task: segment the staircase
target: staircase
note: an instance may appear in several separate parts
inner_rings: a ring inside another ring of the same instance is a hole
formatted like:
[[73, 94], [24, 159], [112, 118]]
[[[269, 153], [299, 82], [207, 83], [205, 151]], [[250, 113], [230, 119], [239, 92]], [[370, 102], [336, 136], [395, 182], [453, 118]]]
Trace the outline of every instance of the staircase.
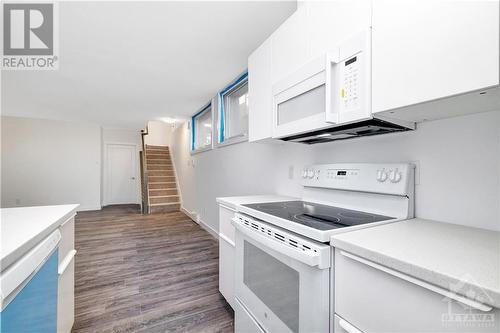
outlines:
[[170, 155], [168, 146], [161, 146], [145, 145], [145, 163], [147, 175], [148, 209], [148, 213], [158, 213], [179, 211], [180, 207], [180, 199], [177, 188], [175, 173]]

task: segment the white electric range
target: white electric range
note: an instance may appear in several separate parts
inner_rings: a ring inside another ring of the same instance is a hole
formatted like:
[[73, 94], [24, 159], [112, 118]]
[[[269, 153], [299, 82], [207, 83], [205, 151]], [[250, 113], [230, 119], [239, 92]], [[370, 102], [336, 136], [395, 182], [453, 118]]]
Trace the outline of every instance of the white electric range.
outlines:
[[303, 195], [301, 200], [245, 204], [240, 205], [232, 221], [236, 229], [235, 286], [236, 301], [235, 322], [235, 333], [253, 331], [270, 333], [279, 332], [328, 332], [333, 330], [333, 261], [332, 250], [328, 244], [330, 237], [335, 234], [413, 218], [414, 214], [414, 166], [410, 164], [330, 164], [305, 167], [302, 175]]

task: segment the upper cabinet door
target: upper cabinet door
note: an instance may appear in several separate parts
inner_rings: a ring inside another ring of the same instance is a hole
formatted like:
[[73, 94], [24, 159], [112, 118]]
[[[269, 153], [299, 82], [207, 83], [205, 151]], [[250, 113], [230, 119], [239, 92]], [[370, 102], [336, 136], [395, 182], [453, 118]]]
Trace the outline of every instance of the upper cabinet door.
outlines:
[[272, 135], [272, 120], [273, 110], [272, 112], [273, 97], [271, 77], [271, 39], [267, 39], [264, 43], [251, 54], [248, 60], [248, 75], [249, 95], [248, 99], [249, 105], [249, 142], [270, 138]]
[[348, 38], [360, 32], [368, 29], [371, 25], [371, 0], [336, 0], [334, 1], [313, 1], [305, 3], [308, 19], [308, 37], [310, 48], [310, 58], [315, 58], [321, 56], [335, 48], [342, 42]]
[[307, 36], [307, 17], [305, 7], [301, 6], [297, 11], [288, 18], [271, 36], [272, 46], [272, 81], [273, 83], [281, 79], [300, 67], [305, 64], [309, 56], [309, 50]]
[[495, 1], [400, 0], [377, 0], [373, 2], [372, 69], [372, 102], [373, 112], [389, 110], [498, 85], [499, 81], [499, 2]]

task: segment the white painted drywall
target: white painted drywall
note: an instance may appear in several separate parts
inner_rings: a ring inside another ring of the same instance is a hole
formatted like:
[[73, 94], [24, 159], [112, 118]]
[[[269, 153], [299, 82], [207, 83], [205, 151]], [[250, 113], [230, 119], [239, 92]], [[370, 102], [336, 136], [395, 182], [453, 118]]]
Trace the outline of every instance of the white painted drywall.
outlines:
[[103, 127], [102, 130], [102, 139], [104, 143], [126, 143], [133, 144], [137, 146], [140, 151], [142, 148], [141, 136], [140, 131], [136, 130], [125, 129], [115, 128], [111, 128]]
[[[419, 183], [416, 187], [416, 217], [496, 230], [500, 230], [500, 125], [500, 111], [495, 111], [419, 124], [417, 131], [363, 138], [309, 146], [286, 143], [282, 144], [244, 143], [220, 148], [190, 156], [189, 151], [189, 130], [185, 124], [175, 130], [172, 137], [172, 149], [182, 196], [183, 206], [189, 211], [200, 215], [201, 220], [213, 229], [218, 230], [218, 213], [215, 198], [221, 196], [273, 193], [296, 196], [301, 196], [300, 171], [304, 165], [319, 163], [352, 162], [382, 162], [419, 161]], [[293, 179], [289, 179], [289, 167], [293, 168]]]
[[10, 117], [1, 117], [1, 207], [65, 204], [77, 203], [81, 205], [79, 210], [100, 209], [101, 199], [101, 127], [92, 124]]
[[101, 191], [102, 205], [104, 206], [108, 204], [107, 196], [108, 176], [107, 170], [108, 166], [108, 156], [107, 151], [109, 145], [117, 144], [132, 145], [136, 147], [136, 184], [137, 182], [136, 191], [136, 201], [131, 203], [141, 204], [140, 161], [139, 153], [142, 149], [141, 133], [137, 130], [122, 129], [116, 128], [102, 128], [102, 163], [101, 176], [102, 182]]
[[275, 177], [276, 147], [271, 145], [244, 143], [231, 145], [210, 151], [197, 154], [191, 156], [189, 150], [190, 137], [187, 123], [182, 123], [173, 133], [171, 149], [174, 161], [181, 193], [183, 207], [190, 213], [199, 214], [201, 220], [214, 230], [218, 231], [218, 213], [215, 198], [221, 196], [226, 196], [252, 194], [264, 194], [273, 192], [275, 188]]
[[168, 124], [164, 122], [160, 121], [148, 121], [148, 135], [144, 136], [146, 145], [151, 145], [170, 146], [171, 141], [171, 137], [173, 126], [172, 124]]

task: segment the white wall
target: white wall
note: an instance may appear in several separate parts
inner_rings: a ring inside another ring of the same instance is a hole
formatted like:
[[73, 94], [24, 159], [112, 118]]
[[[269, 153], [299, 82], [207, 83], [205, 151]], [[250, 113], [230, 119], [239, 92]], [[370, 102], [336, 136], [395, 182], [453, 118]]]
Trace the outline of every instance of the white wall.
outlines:
[[80, 210], [100, 209], [101, 197], [101, 128], [97, 125], [46, 120], [10, 117], [1, 117], [1, 206], [5, 207], [77, 203], [81, 205]]
[[[345, 162], [393, 162], [418, 161], [419, 184], [416, 188], [416, 213], [417, 217], [496, 230], [500, 230], [500, 112], [491, 112], [430, 122], [419, 124], [416, 131], [309, 146], [286, 143], [281, 145], [257, 143], [237, 144], [190, 156], [189, 151], [189, 132], [186, 123], [175, 130], [172, 137], [172, 149], [181, 190], [183, 205], [188, 211], [200, 214], [202, 221], [217, 231], [218, 225], [218, 213], [215, 198], [219, 196], [271, 193], [300, 196], [301, 190], [299, 177], [302, 167], [307, 164]], [[289, 179], [289, 167], [293, 168], [294, 179]]]
[[218, 231], [218, 212], [215, 198], [221, 196], [264, 194], [273, 192], [275, 181], [274, 155], [276, 151], [274, 145], [265, 145], [245, 143], [230, 145], [223, 148], [201, 153], [191, 156], [189, 150], [190, 138], [187, 123], [183, 123], [173, 132], [172, 143], [171, 147], [184, 208], [191, 213], [200, 214], [201, 220], [214, 230]]
[[173, 126], [164, 122], [160, 121], [148, 121], [148, 135], [145, 136], [145, 143], [149, 145], [153, 145], [170, 146], [171, 142], [171, 138]]
[[111, 128], [102, 128], [102, 160], [101, 177], [102, 181], [101, 194], [102, 205], [104, 206], [108, 204], [106, 187], [108, 186], [107, 172], [106, 171], [108, 166], [107, 153], [107, 146], [114, 144], [134, 145], [136, 148], [136, 180], [137, 184], [136, 189], [136, 201], [131, 203], [141, 204], [140, 163], [139, 153], [142, 149], [141, 131], [127, 129]]

